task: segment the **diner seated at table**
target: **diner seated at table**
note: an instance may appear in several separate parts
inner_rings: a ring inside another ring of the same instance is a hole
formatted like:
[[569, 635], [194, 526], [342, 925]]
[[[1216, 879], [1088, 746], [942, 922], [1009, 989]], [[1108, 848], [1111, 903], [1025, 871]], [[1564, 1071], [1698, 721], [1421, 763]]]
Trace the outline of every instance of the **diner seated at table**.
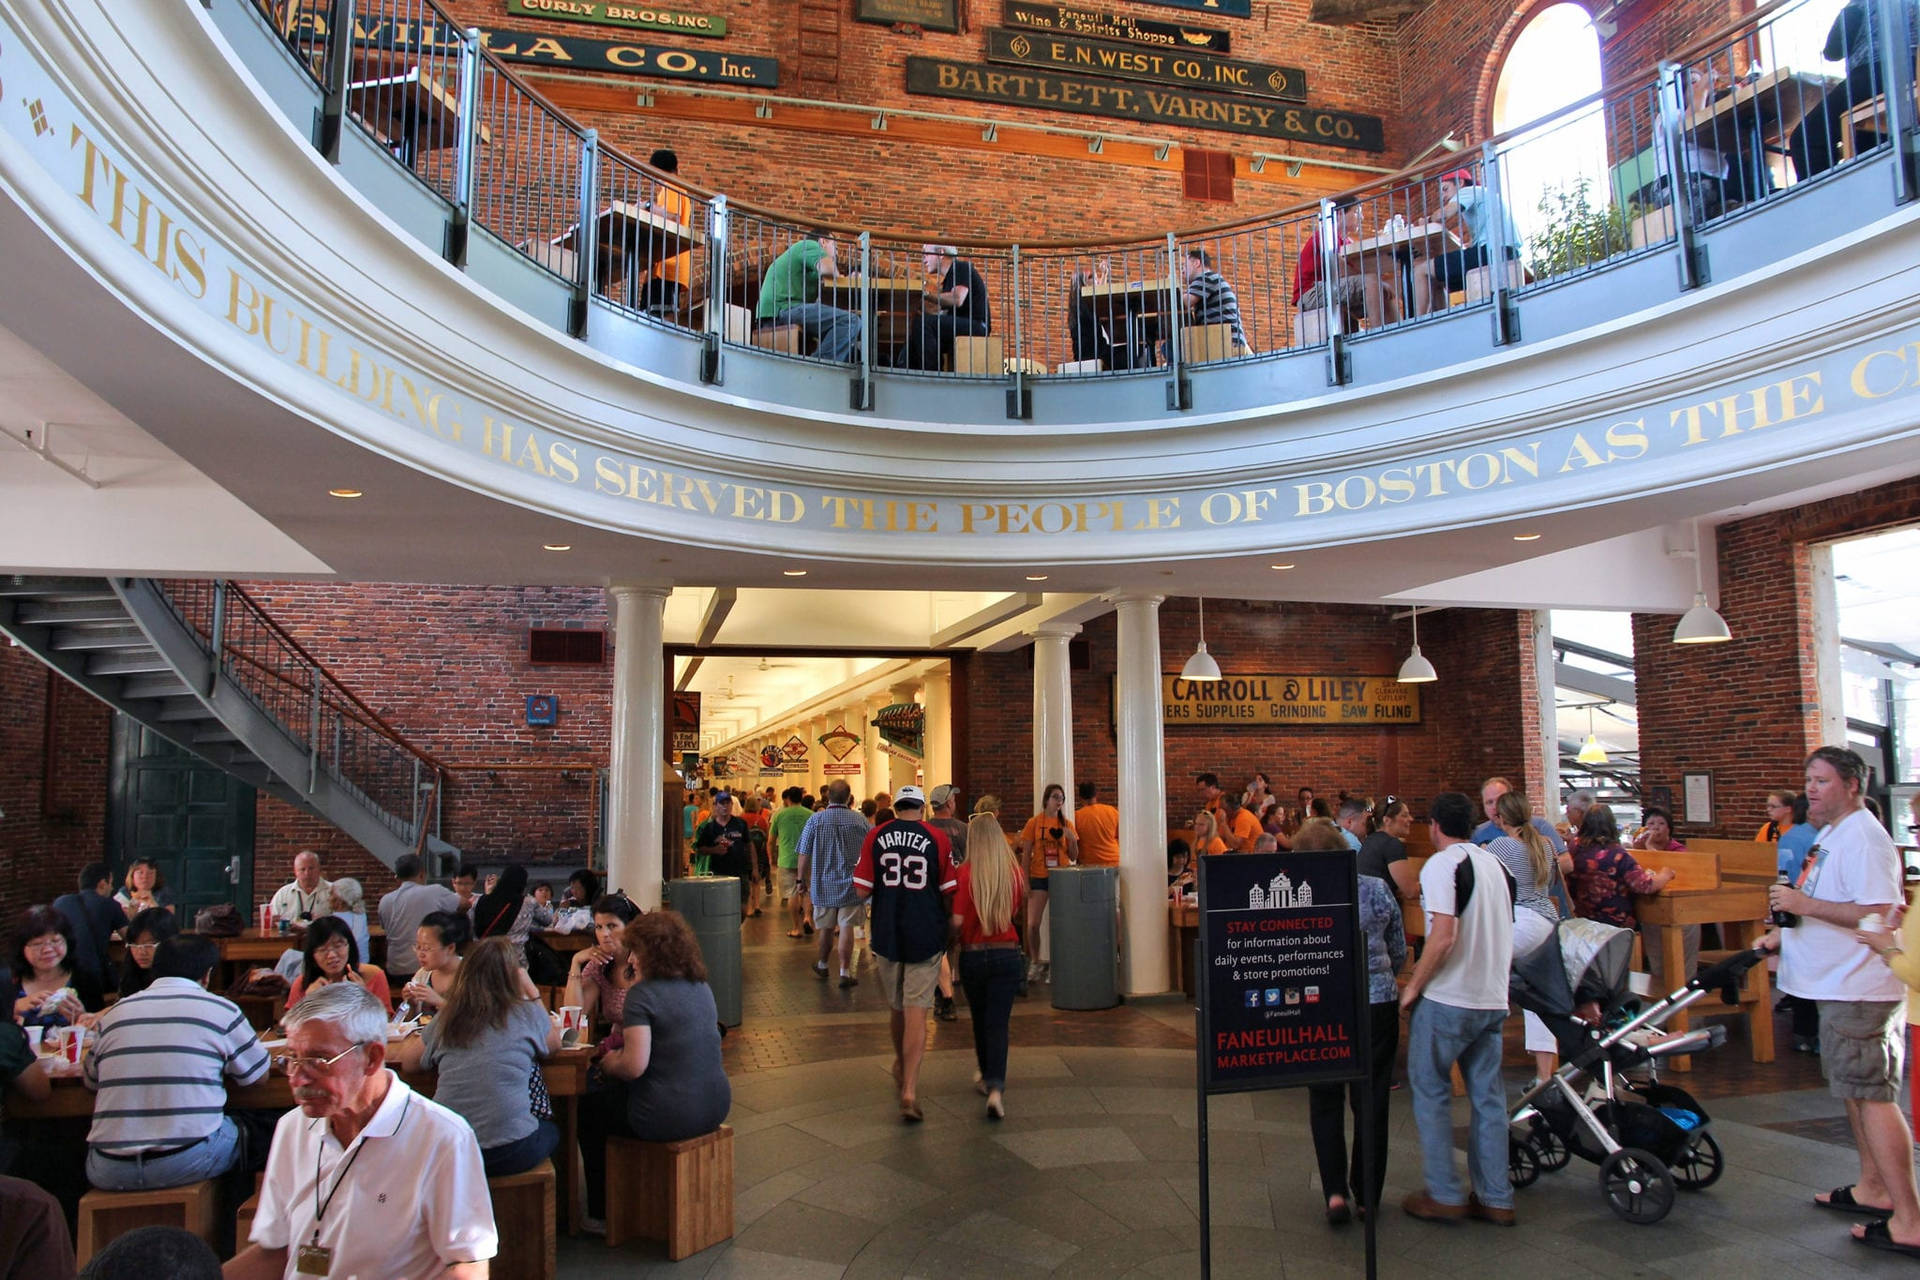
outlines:
[[[1469, 169], [1452, 170], [1440, 179], [1441, 204], [1437, 221], [1463, 238], [1465, 246], [1430, 257], [1414, 255], [1414, 313], [1420, 316], [1445, 305], [1452, 291], [1473, 292], [1468, 285], [1473, 272], [1486, 267], [1489, 293], [1510, 286], [1518, 268], [1522, 240], [1507, 205], [1490, 190], [1479, 184]], [[1510, 279], [1495, 279], [1492, 263], [1497, 253]]]
[[75, 1026], [92, 1027], [105, 1003], [100, 978], [77, 964], [73, 928], [64, 916], [45, 906], [27, 908], [16, 923], [7, 955], [15, 983], [12, 1017], [23, 1025], [47, 1027]]
[[971, 263], [958, 257], [957, 246], [925, 244], [920, 262], [928, 282], [923, 297], [929, 312], [909, 318], [906, 343], [894, 354], [893, 367], [937, 372], [952, 358], [956, 336], [984, 336], [991, 333], [991, 311], [986, 283]]
[[1169, 841], [1167, 852], [1168, 872], [1168, 894], [1170, 899], [1179, 900], [1194, 883], [1194, 873], [1192, 867], [1192, 849], [1187, 841], [1176, 837]]
[[[1828, 89], [1823, 99], [1806, 111], [1788, 137], [1788, 150], [1797, 178], [1803, 181], [1827, 171], [1837, 163], [1846, 117], [1857, 107], [1874, 101], [1882, 92], [1879, 10], [1884, 0], [1850, 0], [1833, 18], [1820, 56], [1827, 62], [1844, 64], [1845, 78]], [[1894, 55], [1910, 66], [1914, 60], [1913, 42], [1920, 31], [1912, 0], [1905, 0], [1902, 26], [1908, 31], [1907, 47]], [[1883, 126], [1884, 113], [1862, 132]], [[1878, 145], [1876, 139], [1861, 146]]]
[[277, 890], [270, 901], [271, 913], [278, 921], [303, 922], [328, 913], [331, 899], [331, 887], [321, 875], [319, 854], [312, 850], [301, 850], [293, 860], [294, 880]]
[[1332, 260], [1334, 275], [1331, 281], [1321, 279], [1321, 251], [1326, 238], [1325, 228], [1316, 223], [1315, 233], [1304, 240], [1293, 279], [1292, 302], [1299, 314], [1299, 332], [1306, 342], [1325, 341], [1325, 311], [1330, 293], [1340, 333], [1352, 333], [1363, 319], [1375, 327], [1397, 320], [1400, 306], [1399, 290], [1389, 282], [1398, 271], [1380, 275], [1380, 255], [1362, 259], [1357, 269], [1350, 265], [1345, 255], [1361, 237], [1361, 208], [1356, 198], [1344, 195], [1334, 200]]
[[293, 982], [287, 1003], [289, 1010], [309, 993], [331, 984], [351, 984], [366, 988], [391, 1015], [392, 1001], [385, 973], [376, 966], [363, 962], [357, 943], [347, 922], [334, 916], [322, 916], [307, 926], [302, 954], [302, 969], [299, 978]]
[[524, 968], [527, 962], [526, 947], [529, 935], [553, 923], [554, 914], [551, 908], [543, 907], [527, 893], [528, 871], [524, 865], [515, 864], [507, 867], [487, 888], [470, 913], [476, 939], [498, 936], [506, 937], [512, 946], [518, 963]]
[[540, 1060], [561, 1049], [561, 1028], [536, 997], [528, 999], [520, 984], [521, 971], [507, 938], [482, 940], [465, 959], [437, 1018], [398, 1046], [395, 1055], [400, 1070], [436, 1070], [435, 1101], [467, 1119], [480, 1146], [483, 1168], [489, 1178], [526, 1172], [548, 1159], [558, 1144], [559, 1132], [541, 1075]]
[[363, 956], [371, 957], [371, 941], [368, 916], [365, 906], [363, 889], [358, 879], [344, 877], [331, 882], [329, 914], [348, 923]]
[[122, 888], [113, 895], [129, 918], [140, 911], [154, 907], [172, 908], [172, 901], [157, 863], [153, 858], [141, 857], [134, 860], [127, 869]]
[[125, 930], [126, 962], [122, 968], [119, 996], [123, 999], [144, 990], [152, 983], [154, 960], [160, 945], [180, 932], [174, 913], [166, 907], [154, 907], [141, 911], [130, 921]]
[[827, 304], [822, 297], [822, 281], [840, 278], [836, 243], [831, 237], [802, 238], [775, 257], [762, 277], [755, 309], [757, 327], [797, 325], [814, 347], [814, 355], [823, 360], [845, 363], [858, 359], [863, 321], [859, 314]]
[[1088, 264], [1080, 264], [1070, 273], [1068, 321], [1071, 348], [1075, 362], [1096, 360], [1107, 370], [1143, 369], [1152, 363], [1152, 352], [1136, 348], [1129, 337], [1132, 332], [1126, 301], [1111, 294], [1093, 295], [1092, 290], [1112, 284], [1110, 255], [1102, 255]]
[[88, 862], [78, 875], [76, 891], [54, 898], [52, 908], [66, 918], [72, 929], [75, 945], [73, 960], [76, 966], [92, 973], [104, 989], [112, 985], [115, 970], [110, 953], [111, 938], [128, 924], [128, 913], [113, 896], [110, 866], [104, 861]]
[[433, 912], [425, 917], [416, 931], [414, 951], [420, 966], [402, 988], [400, 1000], [415, 1014], [434, 1013], [441, 1008], [453, 989], [462, 960], [459, 949], [471, 939], [471, 923], [464, 914], [456, 912]]
[[1243, 327], [1236, 291], [1217, 270], [1210, 252], [1197, 246], [1188, 246], [1181, 258], [1181, 272], [1185, 287], [1183, 302], [1189, 326], [1226, 325], [1231, 331], [1232, 349], [1230, 353], [1210, 353], [1211, 358], [1224, 358], [1229, 354], [1236, 357], [1252, 354]]
[[146, 990], [123, 998], [101, 1016], [92, 1050], [84, 1056], [83, 1079], [97, 1094], [88, 1140], [87, 1177], [96, 1188], [117, 1191], [152, 1190], [187, 1185], [225, 1174], [244, 1157], [239, 1126], [226, 1112], [226, 1080], [245, 1086], [265, 1077], [269, 1057], [244, 1013], [229, 1000], [206, 989], [220, 961], [217, 943], [196, 935], [181, 935], [163, 941], [153, 961], [153, 980]]
[[[643, 300], [644, 309], [651, 315], [670, 320], [680, 319], [687, 311], [689, 281], [694, 277], [691, 250], [663, 259], [651, 253], [645, 255], [652, 260]], [[642, 206], [691, 230], [693, 221], [693, 202], [687, 193], [667, 183], [657, 183]], [[664, 174], [677, 174], [679, 170], [677, 152], [662, 147], [653, 151], [648, 161], [650, 167]], [[650, 229], [640, 232], [644, 235], [653, 234]]]
[[624, 935], [627, 926], [641, 914], [640, 908], [622, 893], [606, 894], [593, 905], [595, 945], [576, 952], [571, 963], [562, 1003], [580, 1008], [583, 1026], [582, 1039], [598, 1019], [612, 1022], [610, 1034], [599, 1045], [602, 1052], [621, 1050], [624, 1040], [621, 1019], [627, 993], [639, 979], [638, 963], [626, 947]]
[[1212, 810], [1202, 809], [1193, 820], [1194, 836], [1192, 846], [1195, 857], [1221, 854], [1228, 852], [1228, 845], [1221, 835], [1218, 818]]
[[654, 1142], [682, 1141], [714, 1131], [726, 1118], [733, 1100], [722, 1057], [717, 1010], [698, 942], [683, 916], [665, 909], [641, 915], [628, 926], [623, 939], [640, 977], [628, 992], [622, 1014], [623, 1046], [598, 1061], [610, 1087], [583, 1098], [580, 1146], [586, 1170], [588, 1213], [593, 1218], [604, 1218], [605, 1140], [612, 1133]]

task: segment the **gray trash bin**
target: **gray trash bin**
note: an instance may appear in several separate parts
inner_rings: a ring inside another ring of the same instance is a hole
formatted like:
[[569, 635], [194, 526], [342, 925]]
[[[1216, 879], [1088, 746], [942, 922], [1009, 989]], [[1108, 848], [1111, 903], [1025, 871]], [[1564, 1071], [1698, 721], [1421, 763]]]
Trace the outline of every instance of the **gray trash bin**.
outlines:
[[1086, 1010], [1109, 1008], [1119, 1003], [1117, 975], [1117, 909], [1119, 870], [1116, 866], [1091, 868], [1056, 868], [1050, 873], [1048, 903], [1052, 1006], [1057, 1009]]
[[742, 1024], [742, 976], [740, 879], [728, 876], [670, 880], [666, 885], [666, 905], [686, 918], [699, 943], [721, 1023], [731, 1028]]

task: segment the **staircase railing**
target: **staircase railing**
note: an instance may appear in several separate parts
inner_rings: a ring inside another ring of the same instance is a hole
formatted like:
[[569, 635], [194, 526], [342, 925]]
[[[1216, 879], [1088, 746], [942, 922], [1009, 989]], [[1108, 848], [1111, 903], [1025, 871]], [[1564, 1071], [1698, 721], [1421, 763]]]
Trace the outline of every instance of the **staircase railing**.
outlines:
[[198, 638], [217, 679], [240, 693], [307, 752], [309, 773], [304, 788], [311, 793], [322, 775], [362, 796], [395, 833], [417, 842], [423, 819], [437, 808], [429, 802], [443, 786], [448, 768], [432, 754], [415, 745], [344, 685], [237, 584], [221, 580], [172, 580], [156, 584], [162, 598], [181, 623]]

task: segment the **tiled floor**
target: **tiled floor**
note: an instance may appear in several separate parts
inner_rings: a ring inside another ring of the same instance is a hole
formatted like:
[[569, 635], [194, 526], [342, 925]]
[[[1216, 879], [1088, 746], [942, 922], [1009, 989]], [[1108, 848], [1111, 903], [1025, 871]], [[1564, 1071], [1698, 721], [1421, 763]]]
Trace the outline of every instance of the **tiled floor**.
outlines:
[[[868, 980], [847, 992], [810, 976], [811, 944], [787, 940], [769, 915], [743, 930], [746, 1024], [726, 1039], [736, 1135], [736, 1238], [674, 1265], [655, 1244], [609, 1250], [595, 1237], [560, 1241], [562, 1275], [841, 1278], [1195, 1277], [1200, 1273], [1192, 1011], [1181, 1001], [1150, 1002], [1092, 1014], [1052, 1011], [1041, 986], [1015, 1010], [1006, 1121], [989, 1124], [971, 1087], [970, 1033], [965, 1019], [934, 1027], [922, 1088], [926, 1124], [901, 1126], [894, 1107], [883, 999]], [[1740, 1033], [1681, 1082], [1709, 1105], [1728, 1171], [1711, 1190], [1682, 1196], [1665, 1222], [1643, 1228], [1617, 1220], [1604, 1204], [1594, 1166], [1577, 1161], [1518, 1194], [1518, 1229], [1421, 1224], [1390, 1207], [1377, 1224], [1378, 1273], [1391, 1277], [1675, 1277], [1909, 1275], [1913, 1264], [1849, 1244], [1845, 1218], [1811, 1208], [1812, 1192], [1852, 1180], [1856, 1167], [1838, 1105], [1819, 1086], [1817, 1062], [1790, 1054], [1774, 1064], [1751, 1064]], [[1364, 1230], [1357, 1224], [1336, 1231], [1324, 1225], [1303, 1095], [1281, 1090], [1211, 1100], [1213, 1267], [1217, 1276], [1310, 1278], [1364, 1275]], [[1404, 1092], [1394, 1094], [1387, 1190], [1389, 1207], [1418, 1184], [1416, 1140]], [[1515, 1036], [1509, 1038], [1508, 1077], [1516, 1086], [1528, 1073]]]

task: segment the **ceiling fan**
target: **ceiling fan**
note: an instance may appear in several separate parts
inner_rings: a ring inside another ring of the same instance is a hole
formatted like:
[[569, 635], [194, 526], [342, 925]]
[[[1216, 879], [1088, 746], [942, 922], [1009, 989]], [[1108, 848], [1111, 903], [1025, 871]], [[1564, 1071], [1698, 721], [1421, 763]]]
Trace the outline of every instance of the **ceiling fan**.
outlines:
[[792, 662], [772, 662], [764, 655], [759, 661], [757, 668], [759, 672], [766, 672], [775, 669], [791, 669], [800, 665]]

